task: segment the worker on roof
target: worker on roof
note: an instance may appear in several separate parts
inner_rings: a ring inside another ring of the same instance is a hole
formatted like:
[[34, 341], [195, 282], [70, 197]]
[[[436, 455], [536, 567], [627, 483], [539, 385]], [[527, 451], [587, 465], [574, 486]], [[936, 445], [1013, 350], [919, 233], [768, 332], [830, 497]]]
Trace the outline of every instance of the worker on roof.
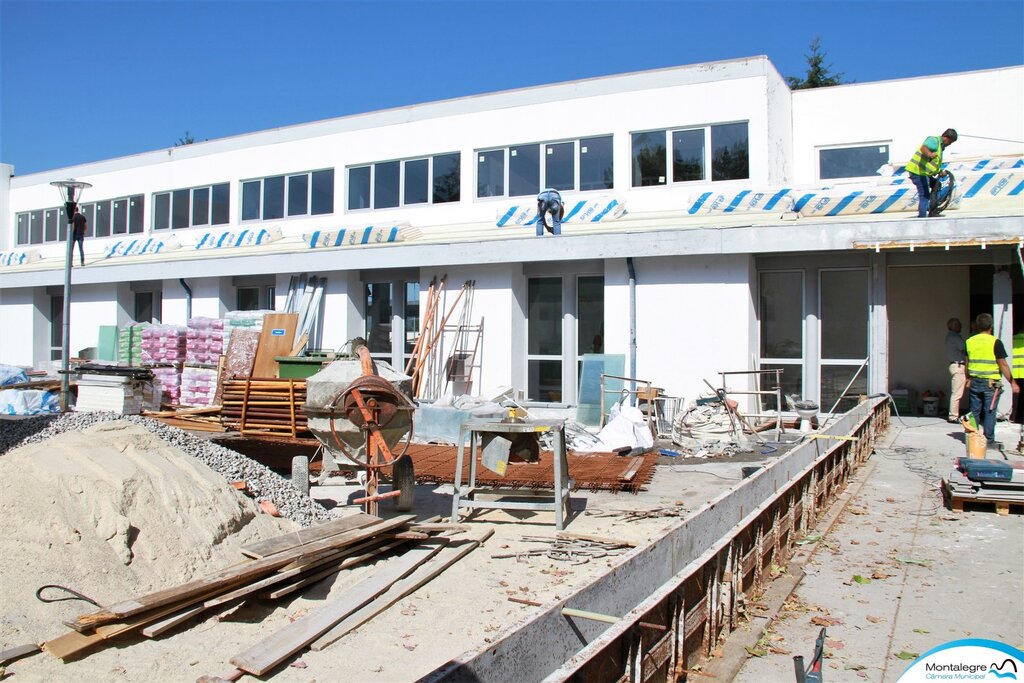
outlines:
[[937, 216], [939, 212], [930, 212], [930, 200], [933, 193], [937, 193], [940, 182], [938, 178], [947, 176], [948, 172], [942, 169], [942, 162], [943, 150], [957, 140], [957, 131], [950, 128], [939, 136], [929, 136], [906, 165], [907, 173], [917, 189], [918, 195], [918, 217]]
[[1013, 378], [1007, 359], [1007, 354], [1001, 340], [992, 335], [993, 319], [991, 314], [983, 313], [976, 317], [977, 333], [966, 340], [967, 363], [967, 376], [970, 382], [969, 386], [970, 406], [976, 421], [983, 429], [989, 448], [999, 448], [995, 439], [996, 403], [1002, 390], [1001, 375], [1009, 382], [1013, 394], [1019, 394], [1020, 388]]
[[[538, 211], [536, 222], [536, 236], [541, 237], [544, 229], [554, 235], [560, 235], [561, 229], [561, 221], [564, 215], [564, 206], [559, 192], [552, 188], [546, 188], [537, 195]], [[547, 212], [551, 214], [551, 226], [547, 226], [546, 217]]]

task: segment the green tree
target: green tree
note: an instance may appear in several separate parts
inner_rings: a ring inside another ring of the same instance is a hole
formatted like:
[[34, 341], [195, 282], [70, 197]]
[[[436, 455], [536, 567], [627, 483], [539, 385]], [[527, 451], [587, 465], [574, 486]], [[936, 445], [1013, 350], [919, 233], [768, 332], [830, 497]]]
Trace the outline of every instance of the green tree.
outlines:
[[791, 89], [805, 89], [838, 85], [843, 83], [844, 73], [831, 74], [832, 63], [825, 64], [827, 54], [821, 50], [820, 37], [815, 37], [810, 44], [811, 53], [805, 56], [808, 63], [807, 73], [804, 78], [792, 76], [785, 77]]
[[183, 137], [179, 138], [175, 144], [175, 146], [181, 146], [193, 144], [195, 141], [188, 130], [186, 130]]

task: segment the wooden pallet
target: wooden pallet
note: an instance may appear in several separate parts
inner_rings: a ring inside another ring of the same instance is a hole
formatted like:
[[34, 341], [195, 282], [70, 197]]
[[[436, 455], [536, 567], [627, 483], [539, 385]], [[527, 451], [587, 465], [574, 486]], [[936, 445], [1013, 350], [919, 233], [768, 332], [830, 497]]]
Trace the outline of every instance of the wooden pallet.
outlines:
[[992, 505], [996, 513], [1000, 515], [1009, 515], [1012, 507], [1024, 511], [1024, 502], [1016, 502], [978, 497], [972, 496], [968, 497], [956, 496], [943, 484], [943, 491], [946, 501], [953, 512], [965, 512], [965, 505], [976, 505], [983, 506], [990, 510]]

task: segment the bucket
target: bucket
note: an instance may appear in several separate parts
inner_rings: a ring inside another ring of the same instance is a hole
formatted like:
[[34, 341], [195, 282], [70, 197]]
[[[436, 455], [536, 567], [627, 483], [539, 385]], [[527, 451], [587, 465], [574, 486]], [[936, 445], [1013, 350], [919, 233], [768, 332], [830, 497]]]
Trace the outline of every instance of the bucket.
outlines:
[[925, 397], [923, 400], [923, 416], [938, 416], [938, 397]]
[[968, 457], [974, 459], [986, 459], [986, 453], [987, 440], [983, 433], [977, 432], [970, 432], [966, 434], [967, 440], [967, 447]]

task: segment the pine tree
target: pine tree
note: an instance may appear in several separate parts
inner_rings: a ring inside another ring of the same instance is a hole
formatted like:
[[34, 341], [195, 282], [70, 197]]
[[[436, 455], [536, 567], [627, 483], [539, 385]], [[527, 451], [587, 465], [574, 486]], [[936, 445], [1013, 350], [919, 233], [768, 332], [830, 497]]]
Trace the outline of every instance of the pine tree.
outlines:
[[827, 53], [821, 51], [820, 37], [815, 37], [810, 44], [811, 53], [805, 56], [808, 63], [807, 75], [802, 79], [794, 76], [788, 76], [786, 80], [791, 89], [805, 89], [838, 85], [842, 84], [844, 73], [830, 74], [832, 64], [825, 64]]

